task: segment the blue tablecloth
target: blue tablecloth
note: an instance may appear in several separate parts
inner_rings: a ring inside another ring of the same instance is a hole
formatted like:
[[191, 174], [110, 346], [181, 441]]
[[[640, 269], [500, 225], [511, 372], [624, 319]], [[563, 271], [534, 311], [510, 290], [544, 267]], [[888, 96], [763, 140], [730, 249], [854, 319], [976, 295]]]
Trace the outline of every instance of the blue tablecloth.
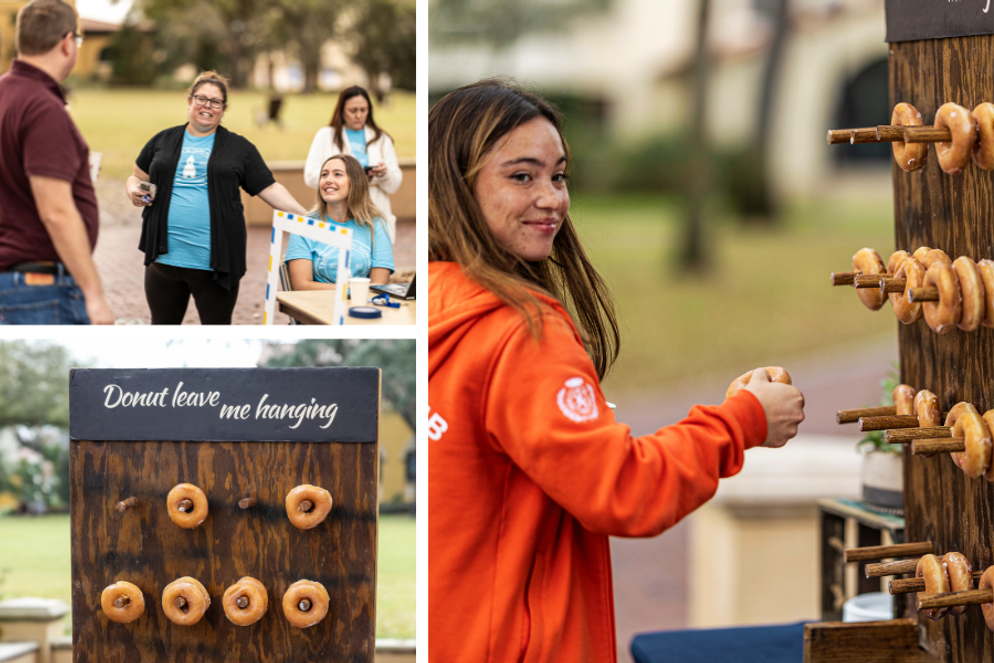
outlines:
[[802, 663], [803, 653], [804, 622], [784, 625], [668, 631], [641, 634], [634, 637], [631, 644], [631, 652], [636, 663]]

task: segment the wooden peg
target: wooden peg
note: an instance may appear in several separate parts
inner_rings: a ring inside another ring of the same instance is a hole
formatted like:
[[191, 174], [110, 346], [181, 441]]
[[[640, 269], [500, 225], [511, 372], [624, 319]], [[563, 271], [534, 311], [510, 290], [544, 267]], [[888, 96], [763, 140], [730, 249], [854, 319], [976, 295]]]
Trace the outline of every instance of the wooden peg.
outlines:
[[250, 602], [248, 597], [242, 594], [236, 601], [237, 606], [242, 609], [247, 608]]
[[859, 430], [862, 432], [880, 430], [918, 428], [919, 424], [917, 415], [894, 415], [890, 416], [878, 416], [862, 417], [858, 419]]
[[136, 507], [139, 505], [138, 499], [132, 496], [125, 499], [117, 503], [115, 507], [116, 511], [120, 513], [123, 513], [129, 509]]
[[911, 441], [911, 450], [912, 454], [921, 455], [930, 455], [942, 452], [961, 452], [965, 451], [965, 438], [930, 438], [915, 440]]
[[922, 287], [920, 288], [913, 288], [908, 290], [908, 299], [910, 303], [924, 302], [929, 301], [937, 301], [940, 299], [938, 288], [932, 287]]
[[131, 601], [130, 597], [126, 596], [120, 596], [114, 601], [113, 605], [117, 608], [122, 609], [129, 605]]
[[927, 594], [921, 593], [918, 598], [918, 609], [926, 609], [985, 604], [994, 602], [994, 590], [988, 589], [974, 589], [955, 592], [951, 592]]
[[906, 286], [907, 279], [893, 278], [885, 276], [879, 279], [879, 288], [885, 293], [903, 292]]
[[874, 561], [894, 557], [922, 555], [934, 552], [930, 541], [914, 542], [881, 546], [872, 546], [847, 549], [843, 553], [845, 563], [861, 561]]
[[853, 138], [853, 129], [842, 129], [840, 130], [829, 130], [827, 133], [827, 141], [829, 145], [846, 144], [852, 144]]
[[851, 423], [855, 423], [862, 417], [892, 416], [896, 414], [896, 406], [880, 406], [878, 407], [870, 407], [847, 410], [841, 410], [837, 412], [837, 422], [840, 424]]
[[309, 500], [304, 500], [299, 503], [298, 510], [299, 511], [306, 513], [310, 512], [314, 507], [314, 503]]
[[[925, 591], [925, 584], [924, 579], [915, 577], [916, 578], [895, 579], [888, 582], [888, 592], [892, 595]], [[978, 582], [984, 571], [975, 571], [973, 575], [974, 582]]]
[[174, 601], [174, 606], [181, 609], [187, 606], [187, 602], [185, 598], [179, 595]]
[[859, 274], [854, 276], [854, 280], [853, 284], [855, 288], [860, 289], [880, 288], [880, 284], [881, 278], [893, 276], [889, 274]]
[[245, 510], [256, 506], [257, 502], [256, 492], [254, 488], [249, 488], [243, 492], [243, 499], [239, 500], [238, 505], [241, 509]]
[[885, 441], [892, 444], [896, 444], [909, 443], [913, 440], [935, 438], [947, 438], [952, 437], [952, 427], [938, 426], [940, 427], [913, 428], [890, 430], [885, 430]]
[[842, 272], [833, 272], [830, 274], [831, 284], [834, 286], [853, 285], [855, 272], [851, 271], [846, 271]]
[[906, 126], [904, 129], [904, 142], [909, 143], [923, 143], [946, 142], [951, 142], [952, 138], [949, 128], [937, 128], [933, 126]]
[[869, 564], [866, 565], [865, 572], [867, 578], [879, 577], [911, 573], [915, 573], [919, 562], [919, 558]]
[[904, 142], [904, 126], [900, 125], [878, 125], [876, 131], [877, 142]]
[[303, 612], [307, 612], [311, 609], [312, 605], [310, 600], [305, 598], [301, 600], [298, 604], [298, 609]]
[[182, 499], [177, 505], [177, 510], [183, 512], [187, 512], [193, 508], [193, 502], [189, 499]]

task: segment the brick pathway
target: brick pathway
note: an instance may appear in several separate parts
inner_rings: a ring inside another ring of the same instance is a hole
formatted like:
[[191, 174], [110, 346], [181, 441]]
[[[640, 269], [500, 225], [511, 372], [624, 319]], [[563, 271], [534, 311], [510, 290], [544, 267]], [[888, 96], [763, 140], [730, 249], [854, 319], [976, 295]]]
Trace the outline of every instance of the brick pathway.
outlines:
[[[132, 206], [124, 193], [124, 183], [117, 180], [100, 179], [96, 187], [101, 217], [100, 235], [94, 257], [98, 271], [102, 279], [107, 299], [120, 324], [150, 324], [150, 312], [145, 299], [143, 285], [144, 272], [143, 255], [138, 249], [141, 231], [140, 210]], [[271, 233], [269, 229], [249, 227], [248, 232], [247, 255], [247, 272], [241, 281], [239, 295], [233, 317], [233, 324], [261, 324], [264, 304], [267, 269]], [[416, 223], [412, 221], [397, 221], [397, 242], [394, 248], [396, 272], [415, 269], [415, 243]], [[183, 324], [199, 324], [199, 317], [191, 299]], [[277, 311], [275, 325], [288, 324], [288, 316]]]

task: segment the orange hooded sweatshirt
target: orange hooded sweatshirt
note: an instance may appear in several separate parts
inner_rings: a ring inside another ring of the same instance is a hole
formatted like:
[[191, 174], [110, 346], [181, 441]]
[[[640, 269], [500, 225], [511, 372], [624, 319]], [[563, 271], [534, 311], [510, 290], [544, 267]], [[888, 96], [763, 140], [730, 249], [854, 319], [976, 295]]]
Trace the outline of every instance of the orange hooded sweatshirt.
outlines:
[[559, 303], [549, 298], [541, 339], [532, 336], [522, 316], [466, 277], [455, 263], [431, 262], [429, 270], [429, 410], [428, 435], [429, 662], [438, 663], [498, 663], [559, 661], [601, 663], [617, 660], [608, 536], [644, 537], [658, 535], [713, 496], [720, 478], [734, 475], [742, 468], [744, 449], [761, 444], [766, 438], [766, 418], [760, 402], [745, 389], [718, 406], [695, 406], [684, 421], [642, 437], [633, 437], [628, 426], [616, 422], [601, 392], [596, 372], [568, 315]]

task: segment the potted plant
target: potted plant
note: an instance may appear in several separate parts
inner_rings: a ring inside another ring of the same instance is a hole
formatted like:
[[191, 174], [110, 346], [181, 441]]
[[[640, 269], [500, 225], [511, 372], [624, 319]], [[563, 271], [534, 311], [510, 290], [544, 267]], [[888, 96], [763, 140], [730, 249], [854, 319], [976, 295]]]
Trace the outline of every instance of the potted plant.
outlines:
[[[863, 500], [873, 506], [899, 510], [903, 509], [903, 445], [887, 443], [883, 431], [870, 431], [857, 445], [857, 449], [864, 451], [862, 479]], [[893, 405], [893, 389], [899, 383], [896, 371], [880, 382], [884, 391], [880, 405]]]

